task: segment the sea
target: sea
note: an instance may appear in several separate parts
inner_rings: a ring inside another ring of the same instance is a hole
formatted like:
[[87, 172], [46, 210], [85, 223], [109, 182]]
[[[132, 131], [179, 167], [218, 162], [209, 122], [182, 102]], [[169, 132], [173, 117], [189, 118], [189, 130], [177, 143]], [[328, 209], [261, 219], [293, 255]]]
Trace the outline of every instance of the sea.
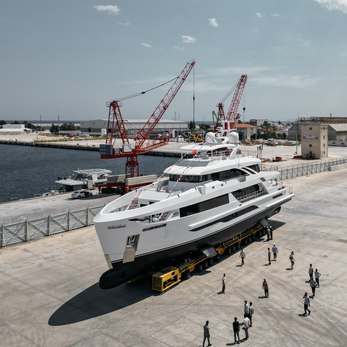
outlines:
[[[0, 144], [0, 203], [39, 196], [52, 190], [56, 190], [60, 187], [54, 182], [60, 177], [69, 177], [75, 169], [91, 169], [98, 168], [111, 170], [113, 174], [121, 174], [125, 173], [125, 158], [109, 159], [101, 159], [98, 151], [91, 151], [64, 149], [49, 148], [28, 146]], [[144, 175], [151, 174], [161, 175], [164, 169], [176, 162], [178, 158], [154, 156], [148, 155], [138, 155], [140, 173]]]

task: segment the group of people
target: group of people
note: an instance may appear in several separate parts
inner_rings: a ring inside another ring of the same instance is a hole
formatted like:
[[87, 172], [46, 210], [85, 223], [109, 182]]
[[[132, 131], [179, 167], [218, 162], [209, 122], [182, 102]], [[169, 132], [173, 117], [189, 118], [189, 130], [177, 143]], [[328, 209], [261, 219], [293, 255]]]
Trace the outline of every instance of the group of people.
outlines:
[[[314, 271], [312, 264], [310, 264], [309, 267], [308, 271], [309, 277], [309, 283], [312, 291], [312, 295], [311, 298], [314, 299], [315, 295], [316, 288], [319, 288], [319, 280], [321, 275], [317, 268]], [[306, 291], [303, 297], [304, 301], [304, 315], [311, 314], [311, 310], [309, 309], [310, 305], [310, 298], [307, 293]]]
[[[249, 328], [252, 327], [252, 319], [254, 312], [254, 308], [252, 302], [248, 303], [245, 299], [244, 304], [244, 318], [242, 322], [238, 321], [237, 317], [234, 317], [233, 325], [234, 343], [240, 344], [240, 329], [244, 330], [245, 334], [245, 340], [249, 339]], [[309, 281], [312, 292], [312, 300], [315, 296], [315, 292], [316, 288], [319, 288], [319, 279], [321, 275], [317, 268], [315, 272], [311, 263], [308, 270], [309, 276]], [[271, 249], [267, 248], [268, 258], [268, 265], [271, 265], [271, 261], [276, 261], [278, 254], [278, 247], [274, 244]], [[303, 298], [304, 300], [304, 315], [311, 315], [310, 304], [310, 298], [306, 291]], [[205, 341], [209, 342], [207, 346], [211, 346], [209, 328], [209, 321], [206, 321], [204, 328], [204, 334], [203, 347], [205, 347]], [[264, 297], [269, 299], [269, 286], [265, 278], [262, 283], [262, 287], [264, 291]], [[246, 255], [244, 249], [241, 249], [239, 257], [241, 258], [241, 266], [245, 264]], [[222, 277], [222, 289], [220, 293], [225, 294], [226, 284], [226, 274], [224, 273]], [[289, 257], [291, 267], [289, 269], [293, 269], [295, 264], [294, 253], [292, 250]], [[272, 230], [268, 228], [268, 240], [272, 240]], [[272, 253], [273, 257], [271, 260], [271, 254]]]
[[[278, 247], [274, 244], [271, 249], [270, 251], [270, 248], [267, 248], [268, 261], [268, 265], [271, 265], [271, 254], [273, 254], [273, 261], [276, 261], [279, 250], [278, 252]], [[245, 260], [246, 256], [244, 249], [241, 249], [239, 256], [240, 259], [241, 257], [241, 266], [245, 264]], [[294, 265], [294, 252], [291, 253], [290, 260], [292, 255], [292, 259], [293, 257], [292, 268]]]
[[[252, 319], [254, 312], [254, 307], [252, 302], [248, 303], [245, 299], [244, 304], [244, 317], [243, 322], [240, 323], [237, 318], [238, 317], [234, 317], [233, 326], [234, 340], [235, 344], [239, 344], [241, 342], [240, 338], [240, 334], [241, 326], [243, 331], [244, 329], [245, 335], [245, 339], [246, 341], [249, 337], [249, 328], [252, 327]], [[204, 328], [204, 332], [203, 347], [205, 347], [205, 343], [207, 340], [207, 346], [211, 346], [210, 338], [209, 325], [209, 321], [206, 321], [206, 322], [203, 328]]]
[[277, 260], [278, 250], [277, 246], [274, 244], [272, 247], [272, 249], [268, 248], [268, 265], [271, 265], [271, 251], [273, 255], [273, 261], [276, 261]]

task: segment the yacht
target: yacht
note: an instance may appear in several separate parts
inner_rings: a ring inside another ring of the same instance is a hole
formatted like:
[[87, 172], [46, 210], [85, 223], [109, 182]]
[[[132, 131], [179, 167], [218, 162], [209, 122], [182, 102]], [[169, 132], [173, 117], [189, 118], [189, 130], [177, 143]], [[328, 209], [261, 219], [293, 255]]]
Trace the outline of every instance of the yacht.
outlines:
[[239, 141], [237, 132], [231, 132], [224, 136], [217, 136], [213, 133], [206, 134], [205, 143], [182, 146], [184, 152], [191, 151], [189, 158], [183, 155], [178, 162], [164, 170], [164, 174], [151, 184], [125, 194], [105, 206], [94, 219], [97, 234], [110, 269], [101, 276], [99, 284], [101, 288], [112, 288], [152, 269], [157, 270], [169, 265], [172, 259], [181, 259], [191, 252], [198, 251], [208, 247], [215, 246], [257, 225], [268, 226], [268, 219], [280, 211], [281, 205], [291, 200], [294, 195], [279, 181], [279, 171], [261, 171], [261, 160], [257, 157], [243, 156], [238, 145]]
[[79, 170], [74, 170], [71, 176], [62, 178], [61, 176], [54, 182], [62, 186], [61, 189], [67, 192], [79, 190], [84, 189], [94, 189], [96, 185], [107, 182], [107, 178], [112, 172], [111, 170], [103, 169], [82, 169], [84, 170], [77, 169]]

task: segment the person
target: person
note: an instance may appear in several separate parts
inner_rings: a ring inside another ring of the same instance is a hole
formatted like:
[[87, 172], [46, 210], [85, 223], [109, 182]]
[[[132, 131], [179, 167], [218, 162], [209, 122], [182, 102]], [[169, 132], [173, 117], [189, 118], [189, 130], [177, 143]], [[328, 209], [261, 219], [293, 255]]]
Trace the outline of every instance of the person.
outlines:
[[240, 344], [240, 338], [239, 334], [240, 328], [240, 324], [237, 319], [237, 317], [235, 317], [234, 320], [233, 324], [234, 340], [234, 344]]
[[247, 300], [245, 300], [244, 303], [244, 316], [245, 314], [248, 318], [249, 316], [250, 310], [249, 303], [248, 305]]
[[313, 278], [310, 280], [310, 285], [312, 292], [312, 298], [316, 297], [315, 296], [315, 292], [316, 286], [317, 285]]
[[268, 284], [266, 280], [266, 279], [263, 280], [263, 284], [264, 294], [265, 298], [269, 298], [269, 289]]
[[276, 261], [278, 252], [278, 249], [275, 244], [274, 244], [272, 248], [273, 255], [274, 261]]
[[268, 250], [268, 265], [271, 265], [271, 252], [269, 247]]
[[241, 265], [244, 265], [244, 260], [246, 257], [246, 255], [243, 249], [242, 248], [239, 256], [241, 259]]
[[250, 323], [250, 327], [252, 327], [252, 319], [254, 312], [254, 307], [252, 303], [253, 302], [250, 302], [249, 307], [249, 313]]
[[307, 311], [309, 312], [308, 315], [312, 314], [311, 313], [311, 311], [308, 307], [310, 306], [310, 300], [307, 294], [307, 293], [306, 291], [303, 297], [304, 301], [304, 314], [307, 315]]
[[308, 270], [310, 281], [313, 279], [313, 275], [314, 271], [312, 265], [311, 263]]
[[203, 328], [204, 330], [204, 336], [203, 343], [203, 347], [205, 347], [205, 342], [207, 339], [208, 345], [206, 346], [211, 346], [210, 339], [209, 325], [209, 321], [206, 321], [206, 323]]
[[291, 262], [291, 269], [293, 269], [295, 261], [294, 256], [294, 252], [292, 251], [289, 257], [289, 258]]
[[226, 277], [225, 273], [224, 272], [222, 279], [222, 288], [221, 293], [224, 294], [225, 294]]
[[249, 334], [248, 330], [250, 325], [250, 320], [245, 314], [244, 316], [243, 325], [243, 329], [245, 332], [245, 339], [248, 339], [249, 338]]
[[271, 240], [270, 239], [270, 229], [268, 225], [266, 228], [267, 241]]
[[271, 225], [268, 226], [269, 230], [270, 239], [272, 240], [273, 238], [273, 229]]
[[314, 275], [315, 275], [314, 278], [315, 276], [315, 281], [317, 284], [317, 286], [315, 287], [319, 288], [319, 279], [321, 275], [318, 270], [319, 269], [316, 269]]

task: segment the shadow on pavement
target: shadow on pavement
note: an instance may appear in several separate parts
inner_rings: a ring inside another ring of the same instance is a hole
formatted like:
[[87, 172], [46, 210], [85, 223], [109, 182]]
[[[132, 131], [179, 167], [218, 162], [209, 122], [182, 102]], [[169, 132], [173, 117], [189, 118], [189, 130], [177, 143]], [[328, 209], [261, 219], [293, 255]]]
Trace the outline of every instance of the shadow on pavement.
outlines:
[[141, 301], [148, 297], [156, 295], [151, 289], [150, 278], [145, 278], [140, 281], [130, 284], [125, 284], [115, 288], [105, 290], [100, 288], [98, 283], [96, 283], [84, 290], [66, 302], [55, 311], [48, 320], [48, 324], [51, 326], [58, 326], [71, 324], [90, 319], [113, 312]]

